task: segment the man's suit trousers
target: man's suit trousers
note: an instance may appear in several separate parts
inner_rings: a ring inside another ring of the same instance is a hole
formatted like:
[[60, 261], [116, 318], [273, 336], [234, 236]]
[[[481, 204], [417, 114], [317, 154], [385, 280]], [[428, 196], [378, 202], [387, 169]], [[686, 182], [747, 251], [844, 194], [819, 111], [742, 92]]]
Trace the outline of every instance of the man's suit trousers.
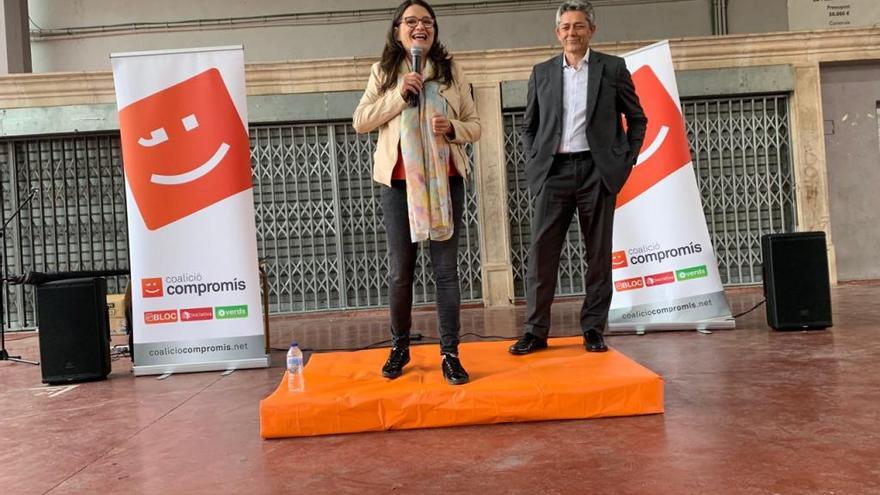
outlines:
[[551, 321], [550, 311], [556, 289], [560, 257], [573, 216], [576, 211], [582, 234], [586, 265], [585, 296], [580, 315], [580, 323], [583, 333], [593, 328], [603, 334], [606, 326], [612, 295], [611, 254], [616, 196], [606, 189], [589, 152], [568, 155], [562, 154], [556, 156], [546, 181], [534, 201], [534, 212], [531, 224], [531, 241], [526, 279], [527, 301], [526, 331], [542, 338], [548, 337]]

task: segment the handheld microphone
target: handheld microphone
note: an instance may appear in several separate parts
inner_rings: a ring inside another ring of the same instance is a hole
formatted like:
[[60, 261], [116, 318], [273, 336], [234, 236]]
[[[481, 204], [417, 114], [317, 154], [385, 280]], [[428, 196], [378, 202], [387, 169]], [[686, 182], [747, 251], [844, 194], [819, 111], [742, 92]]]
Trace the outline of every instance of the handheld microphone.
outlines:
[[[413, 65], [413, 72], [420, 74], [422, 73], [422, 65], [423, 49], [419, 47], [414, 46], [410, 48]], [[420, 98], [418, 93], [414, 92], [410, 94], [410, 106], [418, 106]]]

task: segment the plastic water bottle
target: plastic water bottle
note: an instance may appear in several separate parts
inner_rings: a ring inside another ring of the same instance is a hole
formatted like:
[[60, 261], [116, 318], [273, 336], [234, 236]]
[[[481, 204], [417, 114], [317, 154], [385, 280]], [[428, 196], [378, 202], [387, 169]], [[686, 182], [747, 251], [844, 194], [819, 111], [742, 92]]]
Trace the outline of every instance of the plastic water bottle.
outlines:
[[288, 390], [292, 392], [300, 392], [304, 390], [303, 363], [303, 355], [298, 346], [298, 342], [293, 341], [287, 354], [287, 368], [288, 374], [287, 378], [288, 386]]

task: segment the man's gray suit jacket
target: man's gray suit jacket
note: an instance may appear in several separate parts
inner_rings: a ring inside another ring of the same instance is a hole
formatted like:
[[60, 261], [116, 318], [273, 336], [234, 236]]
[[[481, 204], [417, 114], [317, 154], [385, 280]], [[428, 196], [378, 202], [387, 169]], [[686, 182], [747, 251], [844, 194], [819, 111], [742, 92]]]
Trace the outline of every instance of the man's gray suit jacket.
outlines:
[[[605, 186], [613, 194], [618, 193], [626, 181], [635, 163], [645, 135], [647, 121], [635, 91], [631, 76], [622, 58], [590, 50], [588, 61], [587, 103], [586, 112], [587, 123], [586, 135], [592, 154], [593, 161], [598, 168]], [[528, 184], [534, 198], [538, 195], [549, 172], [562, 135], [563, 75], [562, 54], [534, 66], [529, 82], [522, 138], [527, 159], [526, 168]], [[626, 131], [620, 115], [626, 116]]]

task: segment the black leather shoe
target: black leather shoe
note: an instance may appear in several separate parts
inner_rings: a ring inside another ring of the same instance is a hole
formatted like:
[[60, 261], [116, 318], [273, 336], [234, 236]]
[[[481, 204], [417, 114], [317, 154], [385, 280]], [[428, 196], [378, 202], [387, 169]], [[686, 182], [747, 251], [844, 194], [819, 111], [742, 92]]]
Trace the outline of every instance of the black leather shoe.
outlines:
[[445, 379], [450, 385], [458, 385], [468, 383], [469, 379], [469, 375], [463, 367], [458, 357], [450, 354], [444, 354], [441, 365], [442, 372]]
[[385, 378], [394, 379], [402, 375], [404, 366], [410, 362], [410, 356], [409, 347], [396, 347], [396, 346], [391, 349], [389, 357], [382, 369], [382, 374]]
[[603, 335], [597, 331], [591, 329], [586, 332], [584, 340], [585, 349], [589, 352], [605, 352], [609, 350], [605, 343]]
[[541, 349], [547, 348], [547, 339], [538, 337], [533, 334], [526, 332], [518, 341], [509, 347], [509, 353], [516, 355], [523, 355], [531, 353]]

